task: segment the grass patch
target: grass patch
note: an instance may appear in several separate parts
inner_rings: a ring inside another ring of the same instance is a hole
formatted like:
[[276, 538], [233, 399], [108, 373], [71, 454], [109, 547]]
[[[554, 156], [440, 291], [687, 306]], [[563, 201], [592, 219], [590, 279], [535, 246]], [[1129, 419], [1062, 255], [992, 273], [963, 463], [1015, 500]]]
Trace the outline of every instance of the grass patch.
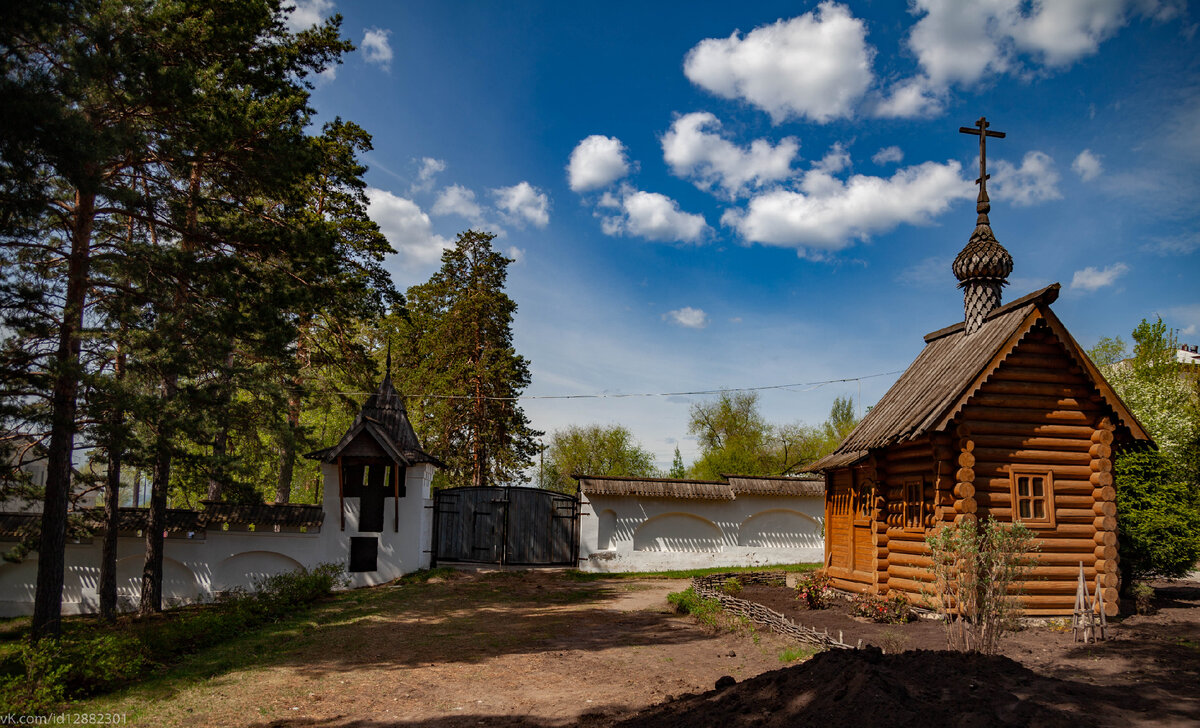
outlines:
[[690, 587], [683, 591], [668, 594], [667, 600], [676, 612], [690, 615], [699, 622], [714, 629], [719, 628], [718, 616], [723, 612], [720, 601], [714, 598], [703, 598]]
[[181, 657], [217, 643], [230, 641], [261, 625], [278, 622], [309, 607], [343, 581], [344, 575], [341, 565], [324, 564], [312, 569], [279, 574], [266, 578], [253, 593], [242, 590], [233, 591], [214, 604], [187, 607], [140, 619], [125, 615], [110, 625], [95, 619], [68, 620], [60, 637], [32, 643], [25, 639], [17, 639], [21, 632], [5, 634], [12, 641], [0, 666], [0, 713], [47, 714], [66, 700], [103, 693], [132, 682]]
[[816, 653], [816, 649], [797, 646], [784, 648], [778, 655], [780, 662], [787, 663], [795, 662], [807, 659]]
[[438, 567], [430, 569], [421, 569], [402, 576], [389, 583], [392, 585], [400, 585], [423, 584], [433, 579], [448, 580], [461, 576], [462, 572], [452, 568], [446, 567]]
[[795, 572], [806, 572], [818, 569], [821, 565], [817, 563], [800, 563], [779, 565], [738, 567], [713, 567], [696, 569], [640, 572], [584, 572], [577, 570], [568, 570], [563, 573], [566, 579], [577, 581], [593, 581], [609, 579], [683, 579], [722, 573], [736, 573], [770, 571]]

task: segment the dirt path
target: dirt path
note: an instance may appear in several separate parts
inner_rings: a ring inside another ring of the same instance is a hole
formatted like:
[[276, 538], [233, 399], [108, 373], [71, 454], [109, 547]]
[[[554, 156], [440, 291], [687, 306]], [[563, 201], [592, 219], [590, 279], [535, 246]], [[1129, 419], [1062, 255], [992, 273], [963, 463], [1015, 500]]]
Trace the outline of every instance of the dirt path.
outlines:
[[368, 590], [336, 604], [345, 615], [324, 613], [275, 645], [263, 645], [249, 666], [223, 670], [216, 664], [211, 678], [136, 689], [95, 708], [129, 714], [132, 726], [284, 726], [359, 727], [391, 725], [459, 726], [604, 724], [679, 694], [709, 690], [723, 674], [741, 680], [782, 666], [779, 654], [789, 644], [768, 632], [714, 633], [667, 611], [666, 594], [687, 587], [686, 582], [613, 580], [579, 583], [553, 573], [487, 573], [464, 575], [446, 582]]

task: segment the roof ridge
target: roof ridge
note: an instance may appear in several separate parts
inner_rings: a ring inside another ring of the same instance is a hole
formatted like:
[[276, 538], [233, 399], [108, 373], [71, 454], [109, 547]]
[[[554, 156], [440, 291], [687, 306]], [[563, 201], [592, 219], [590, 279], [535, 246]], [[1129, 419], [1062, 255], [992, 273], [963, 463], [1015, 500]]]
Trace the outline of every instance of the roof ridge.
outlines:
[[576, 480], [590, 479], [591, 480], [613, 480], [637, 482], [689, 483], [696, 484], [729, 486], [729, 483], [725, 481], [714, 481], [670, 478], [654, 478], [627, 476], [612, 476], [590, 475], [576, 473], [572, 473], [569, 477]]
[[[993, 310], [985, 317], [985, 321], [989, 320], [1031, 303], [1048, 305], [1057, 300], [1062, 284], [1057, 282], [1014, 300]], [[967, 322], [962, 321], [924, 335], [924, 341], [927, 343], [964, 329]]]

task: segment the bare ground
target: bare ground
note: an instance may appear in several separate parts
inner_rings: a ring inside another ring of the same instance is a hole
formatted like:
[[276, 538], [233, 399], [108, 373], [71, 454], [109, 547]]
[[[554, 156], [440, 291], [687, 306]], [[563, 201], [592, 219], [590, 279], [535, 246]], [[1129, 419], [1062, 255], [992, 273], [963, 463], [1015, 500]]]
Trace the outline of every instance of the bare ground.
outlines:
[[267, 642], [243, 646], [253, 654], [192, 657], [212, 663], [211, 670], [201, 668], [74, 709], [126, 713], [132, 726], [281, 726], [359, 727], [391, 725], [458, 726], [607, 724], [676, 695], [709, 689], [724, 674], [740, 680], [783, 666], [779, 654], [791, 644], [768, 632], [711, 630], [669, 612], [665, 595], [687, 587], [683, 580], [577, 582], [553, 572], [463, 574], [444, 582], [369, 589], [325, 606], [309, 623]]
[[[1073, 644], [1069, 631], [1045, 627], [1027, 629], [1007, 643], [1004, 657], [973, 661], [929, 651], [880, 656], [878, 651], [823, 655], [811, 662], [784, 668], [779, 655], [792, 644], [762, 630], [713, 631], [667, 611], [666, 593], [686, 588], [685, 581], [577, 581], [555, 572], [464, 574], [443, 582], [363, 590], [339, 597], [297, 624], [196, 656], [159, 680], [75, 709], [126, 713], [131, 725], [369, 728], [380, 726], [606, 726], [630, 719], [637, 725], [782, 725], [852, 721], [859, 724], [920, 725], [935, 715], [959, 716], [952, 724], [1060, 725], [1200, 725], [1200, 582], [1160, 583], [1157, 614], [1113, 624], [1109, 642], [1088, 646]], [[938, 625], [927, 623], [883, 628], [832, 612], [793, 615], [865, 642], [912, 650], [938, 649], [944, 644]], [[707, 692], [721, 676], [733, 676], [739, 684], [719, 693]]]

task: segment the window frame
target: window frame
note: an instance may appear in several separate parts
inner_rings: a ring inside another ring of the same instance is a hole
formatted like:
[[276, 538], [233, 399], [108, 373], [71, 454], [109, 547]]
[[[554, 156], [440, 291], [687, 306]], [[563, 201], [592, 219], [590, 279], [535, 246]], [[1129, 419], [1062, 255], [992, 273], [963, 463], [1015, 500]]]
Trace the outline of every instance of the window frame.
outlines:
[[[905, 479], [902, 488], [902, 522], [904, 531], [925, 531], [926, 506], [925, 501], [925, 483], [924, 478]], [[916, 498], [912, 498], [913, 492], [915, 488]], [[915, 520], [913, 516], [912, 509], [915, 509]]]
[[[1047, 530], [1056, 528], [1055, 501], [1053, 469], [1048, 466], [1028, 465], [1012, 465], [1010, 469], [1011, 522], [1020, 523], [1031, 529], [1040, 529]], [[1045, 502], [1046, 517], [1037, 519], [1021, 519], [1020, 514], [1020, 502], [1023, 500], [1032, 502], [1036, 499], [1041, 499]], [[1022, 496], [1018, 494], [1018, 480], [1022, 477], [1041, 477], [1043, 481], [1043, 496], [1032, 495], [1032, 482], [1030, 489], [1031, 495]]]

